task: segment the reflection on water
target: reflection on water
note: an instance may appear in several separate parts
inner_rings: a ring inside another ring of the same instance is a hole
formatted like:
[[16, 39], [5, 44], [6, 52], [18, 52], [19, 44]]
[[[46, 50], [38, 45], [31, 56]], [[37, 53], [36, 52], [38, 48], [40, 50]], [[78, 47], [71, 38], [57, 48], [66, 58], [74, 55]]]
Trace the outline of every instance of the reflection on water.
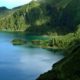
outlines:
[[[23, 46], [14, 46], [11, 44], [11, 40], [13, 40], [15, 38], [22, 38], [26, 39], [30, 40], [28, 39], [32, 39], [35, 37], [28, 36], [28, 37], [18, 33], [7, 33], [1, 32], [0, 35], [0, 80], [35, 80], [40, 74], [45, 72], [50, 69], [51, 69], [52, 64], [56, 62], [62, 58], [63, 56], [59, 54], [55, 54], [51, 52], [44, 49], [38, 48], [31, 48]], [[37, 38], [36, 36], [35, 39]]]

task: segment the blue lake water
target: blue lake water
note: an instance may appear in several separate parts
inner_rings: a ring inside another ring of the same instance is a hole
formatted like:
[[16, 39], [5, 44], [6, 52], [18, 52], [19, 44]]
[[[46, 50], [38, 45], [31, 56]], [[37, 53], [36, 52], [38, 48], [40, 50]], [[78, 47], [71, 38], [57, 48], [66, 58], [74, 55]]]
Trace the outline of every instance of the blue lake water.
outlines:
[[51, 66], [58, 61], [63, 58], [63, 55], [56, 53], [51, 52], [45, 49], [39, 48], [32, 48], [25, 46], [16, 46], [12, 45], [11, 41], [16, 38], [20, 38], [29, 39], [27, 40], [32, 39], [37, 37], [33, 36], [27, 36], [22, 34], [16, 33], [12, 33], [0, 32], [0, 80], [36, 80], [37, 77], [41, 74], [51, 69]]

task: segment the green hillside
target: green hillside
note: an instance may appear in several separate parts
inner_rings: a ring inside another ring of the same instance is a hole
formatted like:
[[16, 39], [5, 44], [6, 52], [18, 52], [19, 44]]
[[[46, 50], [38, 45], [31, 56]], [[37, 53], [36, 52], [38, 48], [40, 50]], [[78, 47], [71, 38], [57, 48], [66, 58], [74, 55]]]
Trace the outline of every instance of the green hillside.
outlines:
[[78, 40], [77, 40], [71, 43], [68, 48], [66, 53], [68, 53], [68, 56], [63, 59], [57, 63], [53, 66], [52, 70], [51, 70], [44, 74], [40, 76], [37, 80], [80, 80], [80, 39]]
[[[0, 10], [0, 31], [20, 32], [25, 32], [26, 34], [37, 35], [48, 35], [49, 39], [45, 40], [38, 40], [32, 41], [33, 45], [35, 45], [39, 46], [43, 48], [57, 49], [64, 50], [65, 58], [60, 61], [54, 65], [53, 64], [52, 70], [48, 71], [48, 72], [41, 75], [37, 80], [80, 80], [80, 45], [80, 0], [36, 0], [38, 1], [33, 0], [28, 4], [14, 8], [10, 10], [4, 7], [1, 7]], [[12, 41], [12, 42], [16, 44], [23, 44], [26, 42], [18, 39], [16, 39]]]
[[33, 34], [37, 35], [36, 34], [40, 35], [53, 34], [55, 33], [60, 35], [61, 34], [67, 34], [67, 33], [75, 31], [77, 27], [80, 23], [80, 5], [79, 7], [80, 3], [80, 0], [50, 0], [50, 1], [48, 0], [47, 2], [39, 1], [33, 1], [28, 4], [22, 6], [17, 8], [18, 9], [13, 8], [16, 9], [8, 15], [3, 18], [0, 19], [0, 30], [7, 31], [21, 31], [25, 32], [24, 31], [28, 34]]

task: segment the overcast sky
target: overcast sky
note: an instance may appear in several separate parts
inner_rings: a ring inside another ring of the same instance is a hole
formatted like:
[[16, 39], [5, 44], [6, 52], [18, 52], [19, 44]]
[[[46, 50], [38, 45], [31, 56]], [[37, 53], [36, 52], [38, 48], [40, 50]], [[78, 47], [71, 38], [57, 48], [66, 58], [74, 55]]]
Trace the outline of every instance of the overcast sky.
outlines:
[[0, 0], [0, 7], [5, 6], [8, 8], [11, 8], [19, 6], [25, 4], [29, 3], [31, 0]]

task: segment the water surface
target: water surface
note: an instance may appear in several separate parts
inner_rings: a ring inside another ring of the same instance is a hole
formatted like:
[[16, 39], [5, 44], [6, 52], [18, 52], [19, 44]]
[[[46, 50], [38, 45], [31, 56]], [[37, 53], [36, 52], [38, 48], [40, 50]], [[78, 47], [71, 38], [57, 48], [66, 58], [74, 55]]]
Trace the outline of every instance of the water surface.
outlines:
[[36, 80], [37, 77], [41, 74], [51, 69], [52, 64], [60, 60], [63, 56], [60, 54], [56, 53], [56, 54], [45, 49], [39, 48], [32, 48], [25, 46], [16, 46], [12, 45], [11, 41], [16, 38], [22, 38], [30, 40], [28, 39], [35, 39], [40, 37], [31, 36], [27, 36], [17, 33], [12, 33], [0, 32], [0, 80]]

